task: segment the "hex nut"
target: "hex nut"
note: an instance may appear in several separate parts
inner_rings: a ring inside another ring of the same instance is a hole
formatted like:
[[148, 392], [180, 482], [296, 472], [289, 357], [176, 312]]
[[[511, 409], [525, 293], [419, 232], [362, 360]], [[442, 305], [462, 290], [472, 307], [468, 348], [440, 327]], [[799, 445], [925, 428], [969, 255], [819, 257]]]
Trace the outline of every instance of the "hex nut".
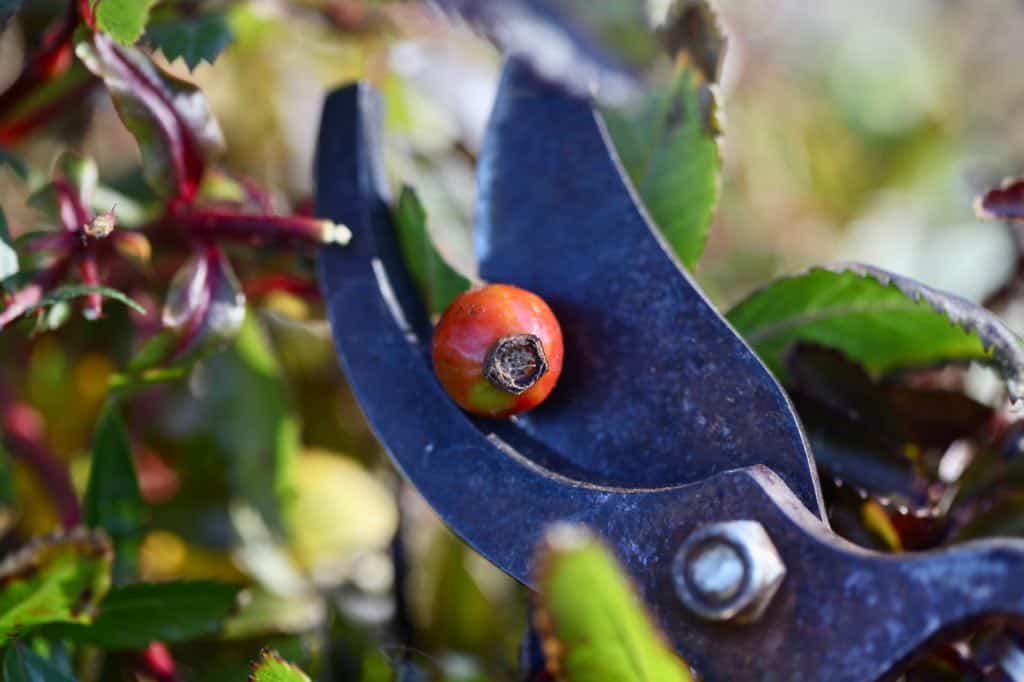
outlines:
[[703, 526], [686, 538], [675, 555], [672, 566], [673, 583], [680, 600], [690, 611], [707, 620], [747, 623], [757, 620], [765, 611], [784, 579], [786, 570], [783, 562], [766, 531], [759, 522], [747, 520], [738, 520], [713, 523]]

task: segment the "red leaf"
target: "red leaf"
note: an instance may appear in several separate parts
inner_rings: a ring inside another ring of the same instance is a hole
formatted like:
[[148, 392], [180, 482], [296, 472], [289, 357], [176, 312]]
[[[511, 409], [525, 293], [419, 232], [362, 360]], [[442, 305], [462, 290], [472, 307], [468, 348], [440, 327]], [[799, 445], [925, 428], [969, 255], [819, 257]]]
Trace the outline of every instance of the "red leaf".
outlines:
[[193, 85], [175, 78], [159, 69], [146, 54], [137, 49], [119, 46], [108, 36], [98, 32], [92, 39], [78, 44], [77, 54], [92, 72], [103, 79], [123, 122], [139, 143], [143, 159], [143, 169], [148, 183], [163, 196], [188, 202], [194, 197], [208, 162], [223, 150], [222, 134], [202, 92]]
[[991, 189], [975, 200], [975, 211], [979, 218], [1003, 219], [1007, 220], [1024, 221], [1024, 177], [1006, 179], [1000, 187]]

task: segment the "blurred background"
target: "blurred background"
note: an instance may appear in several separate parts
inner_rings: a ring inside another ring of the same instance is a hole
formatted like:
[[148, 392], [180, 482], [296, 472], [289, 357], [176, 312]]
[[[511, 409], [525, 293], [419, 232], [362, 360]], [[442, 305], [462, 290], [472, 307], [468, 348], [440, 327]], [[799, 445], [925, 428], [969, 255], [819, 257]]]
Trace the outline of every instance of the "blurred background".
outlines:
[[[326, 655], [336, 667], [373, 655], [370, 640], [407, 652], [423, 667], [457, 679], [512, 679], [528, 599], [522, 590], [453, 538], [395, 472], [369, 432], [336, 364], [322, 310], [303, 298], [275, 292], [255, 302], [236, 342], [196, 367], [184, 381], [146, 391], [131, 401], [129, 430], [150, 522], [140, 550], [142, 578], [215, 577], [249, 584], [246, 605], [227, 627], [230, 646], [199, 643], [174, 650], [183, 667], [199, 679], [228, 680], [268, 641], [302, 664]], [[827, 261], [859, 259], [978, 300], [998, 287], [1015, 265], [1010, 238], [998, 223], [976, 221], [972, 198], [1005, 176], [1024, 171], [1024, 13], [1018, 1], [919, 0], [804, 3], [793, 0], [714, 1], [730, 42], [721, 80], [723, 185], [708, 248], [694, 274], [723, 309], [775, 276]], [[223, 16], [234, 38], [216, 62], [189, 71], [181, 61], [163, 65], [201, 85], [228, 140], [223, 169], [262, 185], [282, 213], [308, 206], [313, 188], [311, 170], [321, 102], [330, 88], [364, 77], [382, 91], [387, 103], [387, 164], [394, 187], [413, 185], [426, 208], [430, 231], [445, 256], [462, 271], [473, 273], [474, 168], [501, 61], [491, 44], [419, 3], [295, 0], [202, 3]], [[70, 465], [76, 486], [86, 486], [90, 437], [111, 375], [136, 344], [127, 314], [114, 310], [104, 321], [34, 334], [0, 333], [0, 383], [32, 409], [47, 447]], [[127, 195], [137, 183], [138, 149], [101, 89], [11, 149], [45, 174], [60, 151], [69, 147], [96, 158], [103, 179]], [[0, 36], [0, 90], [15, 77], [39, 26], [63, 5], [39, 0]], [[22, 536], [44, 533], [57, 523], [57, 512], [30, 470], [14, 462], [20, 512], [4, 522]], [[42, 217], [24, 204], [29, 188], [0, 166], [0, 200], [15, 235], [37, 227]], [[275, 253], [245, 251], [238, 269], [274, 263]]]

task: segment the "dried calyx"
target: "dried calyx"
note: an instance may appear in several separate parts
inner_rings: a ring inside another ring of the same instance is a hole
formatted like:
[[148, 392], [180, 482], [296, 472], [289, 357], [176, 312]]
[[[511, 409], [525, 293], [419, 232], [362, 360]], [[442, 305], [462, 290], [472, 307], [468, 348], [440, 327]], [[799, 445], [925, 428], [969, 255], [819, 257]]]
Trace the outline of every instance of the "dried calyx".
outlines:
[[522, 394], [534, 385], [548, 370], [548, 363], [541, 340], [533, 334], [517, 334], [500, 338], [489, 351], [484, 364], [484, 375], [492, 385], [502, 390], [515, 395]]

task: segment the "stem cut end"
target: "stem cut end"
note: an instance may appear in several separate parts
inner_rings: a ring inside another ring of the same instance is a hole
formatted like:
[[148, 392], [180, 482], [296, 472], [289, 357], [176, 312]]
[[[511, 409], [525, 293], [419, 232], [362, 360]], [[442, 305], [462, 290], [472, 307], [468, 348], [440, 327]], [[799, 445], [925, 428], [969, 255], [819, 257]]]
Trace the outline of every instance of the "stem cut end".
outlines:
[[484, 375], [491, 384], [502, 390], [515, 395], [522, 394], [534, 385], [548, 370], [548, 363], [541, 340], [534, 334], [520, 334], [500, 337], [488, 353], [484, 365]]
[[333, 222], [329, 220], [322, 220], [319, 224], [321, 231], [321, 241], [325, 244], [330, 244], [347, 245], [351, 240], [352, 236], [352, 232], [346, 225]]

